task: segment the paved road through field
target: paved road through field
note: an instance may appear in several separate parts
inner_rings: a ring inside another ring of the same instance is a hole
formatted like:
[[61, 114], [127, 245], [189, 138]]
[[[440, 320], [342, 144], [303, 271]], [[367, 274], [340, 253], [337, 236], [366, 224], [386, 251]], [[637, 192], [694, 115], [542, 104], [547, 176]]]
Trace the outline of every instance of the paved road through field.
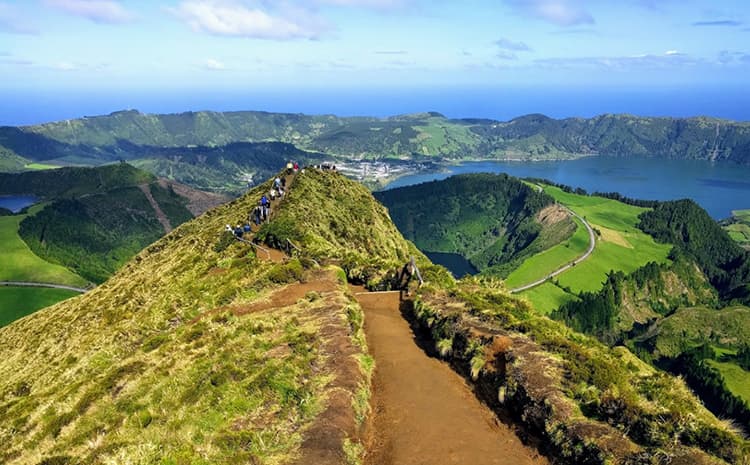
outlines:
[[0, 281], [0, 286], [30, 287], [34, 287], [51, 288], [67, 290], [82, 293], [88, 292], [88, 289], [81, 288], [57, 284], [49, 283], [26, 282], [8, 281]]
[[569, 213], [580, 220], [587, 229], [589, 236], [589, 247], [585, 253], [571, 262], [565, 265], [542, 278], [533, 282], [510, 290], [511, 293], [518, 293], [532, 288], [542, 284], [548, 280], [566, 271], [589, 257], [594, 250], [596, 242], [596, 237], [592, 228], [585, 219], [565, 206]]

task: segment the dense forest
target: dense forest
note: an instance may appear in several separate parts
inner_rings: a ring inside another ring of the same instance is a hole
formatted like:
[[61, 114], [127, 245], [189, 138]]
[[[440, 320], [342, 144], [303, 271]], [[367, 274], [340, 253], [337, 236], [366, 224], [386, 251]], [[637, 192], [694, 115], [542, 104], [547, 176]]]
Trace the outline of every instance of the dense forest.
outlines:
[[33, 194], [45, 201], [44, 208], [20, 222], [19, 234], [34, 253], [50, 262], [63, 265], [74, 270], [79, 275], [95, 283], [101, 283], [135, 254], [165, 234], [165, 228], [157, 217], [157, 213], [143, 191], [148, 191], [173, 228], [194, 217], [188, 207], [190, 199], [176, 193], [170, 184], [162, 184], [151, 174], [122, 162], [95, 168], [66, 168], [10, 174], [0, 172], [0, 194]]
[[506, 275], [526, 258], [558, 243], [569, 236], [576, 227], [565, 211], [559, 213], [544, 223], [539, 220], [540, 213], [546, 208], [555, 208], [552, 198], [505, 174], [471, 174], [457, 176], [441, 181], [436, 181], [375, 193], [376, 198], [387, 206], [394, 222], [402, 233], [424, 251], [433, 252], [456, 253], [467, 259], [478, 269], [502, 276]]
[[683, 254], [696, 261], [711, 283], [725, 299], [737, 298], [750, 304], [746, 297], [747, 286], [750, 281], [750, 254], [742, 248], [699, 206], [691, 200], [660, 202], [653, 210], [642, 214], [639, 228], [651, 235], [658, 241], [675, 244], [674, 254]]

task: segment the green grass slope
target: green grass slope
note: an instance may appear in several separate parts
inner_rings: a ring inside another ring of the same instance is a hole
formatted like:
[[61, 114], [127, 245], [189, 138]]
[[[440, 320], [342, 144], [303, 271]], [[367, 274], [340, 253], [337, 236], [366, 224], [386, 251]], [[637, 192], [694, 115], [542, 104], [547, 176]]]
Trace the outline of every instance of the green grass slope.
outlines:
[[659, 322], [658, 326], [636, 340], [638, 345], [650, 348], [651, 352], [655, 358], [674, 358], [690, 349], [697, 347], [705, 343], [711, 343], [726, 347], [739, 347], [750, 341], [750, 308], [742, 306], [734, 306], [719, 310], [702, 307], [681, 308], [671, 315]]
[[[343, 464], [346, 451], [356, 450], [358, 424], [367, 414], [368, 371], [372, 368], [361, 331], [362, 313], [336, 272], [317, 267], [311, 257], [351, 263], [351, 256], [394, 265], [415, 252], [390, 222], [386, 211], [360, 186], [336, 174], [308, 172], [299, 176], [270, 227], [280, 232], [290, 218], [296, 218], [303, 234], [294, 237], [304, 256], [282, 264], [260, 261], [250, 246], [227, 238], [223, 225], [244, 220], [268, 184], [184, 224], [143, 251], [105, 283], [87, 294], [45, 309], [0, 329], [0, 413], [4, 427], [0, 429], [0, 462], [10, 465], [48, 463], [110, 463], [273, 464], [310, 461], [308, 437], [332, 437], [322, 444]], [[349, 220], [354, 213], [358, 221], [334, 223], [330, 220]]]
[[572, 233], [573, 225], [566, 213], [555, 210], [552, 198], [505, 174], [471, 174], [451, 177], [445, 180], [379, 192], [374, 195], [389, 208], [395, 223], [407, 238], [413, 241], [421, 250], [431, 252], [456, 253], [470, 261], [475, 267], [484, 272], [504, 276], [529, 256], [554, 246]]
[[0, 286], [0, 327], [4, 326], [16, 320], [32, 313], [40, 309], [72, 297], [79, 294], [76, 292], [62, 289]]
[[413, 314], [419, 325], [431, 338], [437, 352], [467, 378], [487, 404], [506, 414], [510, 413], [541, 438], [556, 460], [562, 463], [620, 464], [664, 462], [694, 464], [745, 463], [748, 459], [748, 443], [738, 432], [709, 412], [682, 381], [641, 361], [624, 347], [609, 348], [593, 338], [573, 331], [560, 322], [551, 321], [526, 305], [510, 297], [493, 282], [470, 278], [448, 287], [429, 285], [423, 288], [415, 305]]
[[35, 254], [19, 235], [19, 226], [22, 221], [33, 216], [43, 209], [45, 205], [38, 205], [31, 208], [27, 214], [0, 216], [0, 253], [3, 263], [0, 269], [0, 281], [23, 281], [62, 284], [73, 286], [85, 286], [88, 281], [63, 266], [52, 263]]
[[[153, 175], [124, 163], [118, 163], [94, 168], [62, 168], [55, 170], [9, 174], [0, 172], [0, 194], [33, 194], [47, 201], [44, 206], [33, 208], [34, 215], [16, 216], [18, 233], [33, 254], [46, 261], [70, 269], [87, 280], [98, 283], [103, 281], [141, 249], [164, 235], [166, 229], [159, 220], [160, 215], [174, 227], [194, 217], [188, 209], [191, 193], [180, 195], [170, 185], [157, 181]], [[50, 268], [37, 263], [19, 262], [17, 257], [12, 269], [5, 269], [7, 274], [21, 276]], [[155, 209], [142, 189], [149, 191], [159, 210]], [[67, 284], [68, 281], [58, 279], [50, 282]]]

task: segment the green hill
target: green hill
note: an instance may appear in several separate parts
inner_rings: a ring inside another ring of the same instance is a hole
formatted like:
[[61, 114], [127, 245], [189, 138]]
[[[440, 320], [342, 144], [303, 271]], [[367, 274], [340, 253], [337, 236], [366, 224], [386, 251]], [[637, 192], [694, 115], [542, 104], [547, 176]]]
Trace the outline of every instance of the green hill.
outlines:
[[375, 193], [376, 197], [388, 207], [394, 221], [402, 233], [423, 251], [460, 254], [482, 272], [505, 276], [527, 258], [556, 245], [572, 234], [576, 227], [568, 213], [554, 205], [554, 199], [505, 174], [470, 174], [451, 177], [443, 181], [436, 181]]
[[670, 202], [662, 202], [653, 210], [641, 216], [639, 228], [652, 235], [659, 241], [674, 244], [676, 253], [684, 254], [695, 260], [710, 281], [725, 298], [739, 297], [741, 301], [750, 302], [750, 298], [745, 290], [750, 283], [750, 253], [742, 248], [699, 206], [690, 199]]
[[393, 270], [414, 254], [426, 281], [414, 305], [413, 315], [446, 359], [470, 381], [492, 408], [508, 413], [542, 441], [558, 463], [647, 463], [653, 456], [699, 464], [744, 463], [747, 443], [703, 407], [681, 382], [642, 363], [624, 348], [611, 349], [531, 310], [528, 305], [509, 296], [490, 278], [455, 281], [440, 268], [431, 265], [400, 235], [385, 211], [363, 187], [334, 172], [307, 170], [295, 177], [288, 195], [258, 234], [267, 244], [280, 246], [290, 239], [299, 250], [296, 257], [277, 263], [258, 259], [253, 248], [228, 236], [223, 226], [243, 220], [270, 182], [181, 226], [137, 255], [108, 281], [88, 293], [40, 311], [0, 329], [0, 418], [0, 461], [12, 465], [115, 463], [279, 464], [286, 463], [321, 463], [309, 457], [330, 457], [330, 463], [351, 463], [361, 458], [372, 359], [367, 354], [360, 309], [347, 288], [344, 277], [376, 286], [387, 282]]
[[[153, 175], [125, 164], [119, 163], [95, 168], [62, 168], [58, 170], [16, 173], [0, 173], [0, 194], [33, 194], [43, 200], [24, 213], [0, 217], [0, 248], [3, 258], [0, 280], [58, 284], [85, 287], [91, 282], [100, 283], [146, 246], [164, 235], [167, 231], [226, 199], [219, 196], [202, 192], [173, 183], [157, 180]], [[52, 297], [67, 298], [71, 293], [52, 290], [39, 290], [38, 297], [21, 303], [18, 296], [35, 292], [28, 289], [17, 289], [13, 292], [5, 291], [0, 298], [2, 318], [9, 321], [49, 304]]]
[[[236, 200], [183, 225], [144, 250], [104, 284], [86, 294], [35, 313], [0, 330], [0, 346], [5, 354], [0, 364], [0, 416], [9, 428], [0, 428], [0, 461], [7, 464], [86, 463], [131, 460], [141, 463], [287, 463], [311, 450], [305, 439], [311, 434], [329, 434], [338, 439], [332, 452], [342, 456], [342, 448], [359, 440], [356, 419], [365, 413], [352, 403], [367, 392], [366, 347], [362, 338], [360, 310], [334, 268], [318, 268], [313, 259], [350, 263], [352, 255], [392, 269], [414, 251], [390, 222], [384, 208], [376, 203], [365, 188], [333, 173], [307, 173], [299, 175], [271, 230], [276, 231], [297, 214], [306, 221], [296, 244], [314, 255], [280, 264], [258, 260], [250, 246], [227, 238], [223, 225], [243, 220], [269, 186], [269, 182]], [[359, 221], [333, 225], [332, 219], [345, 219], [354, 213]], [[334, 205], [326, 200], [333, 195], [340, 196]], [[327, 443], [312, 447], [334, 447]]]
[[735, 240], [739, 245], [748, 250], [750, 250], [750, 210], [739, 210], [732, 212], [732, 217], [721, 222], [722, 227], [727, 231], [731, 238]]
[[519, 159], [528, 160], [564, 159], [595, 155], [730, 161], [745, 164], [750, 163], [750, 124], [709, 118], [648, 118], [629, 115], [603, 115], [588, 119], [572, 118], [557, 120], [541, 115], [527, 115], [505, 122], [480, 119], [450, 119], [433, 112], [383, 118], [255, 112], [189, 112], [177, 114], [144, 114], [132, 110], [25, 127], [0, 127], [0, 170], [17, 172], [38, 162], [55, 165], [96, 165], [126, 160], [155, 174], [200, 188], [224, 191], [238, 194], [249, 181], [255, 183], [270, 176], [278, 163], [293, 159], [304, 164], [315, 163], [330, 157], [342, 160], [380, 159], [411, 160]]

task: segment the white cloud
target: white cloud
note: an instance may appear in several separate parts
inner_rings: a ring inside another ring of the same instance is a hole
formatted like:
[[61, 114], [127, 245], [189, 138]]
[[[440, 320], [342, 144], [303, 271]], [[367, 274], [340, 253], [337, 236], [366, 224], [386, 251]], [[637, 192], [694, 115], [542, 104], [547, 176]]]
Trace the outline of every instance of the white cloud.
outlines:
[[508, 5], [520, 14], [541, 19], [562, 26], [571, 26], [581, 24], [592, 24], [595, 22], [593, 17], [585, 10], [580, 0], [504, 0]]
[[708, 63], [704, 59], [692, 57], [683, 53], [672, 51], [676, 53], [654, 54], [646, 54], [626, 56], [569, 57], [537, 59], [534, 63], [541, 66], [553, 68], [603, 68], [613, 70], [658, 69], [681, 69]]
[[72, 15], [82, 17], [98, 23], [110, 23], [112, 24], [130, 22], [135, 17], [121, 5], [118, 1], [110, 0], [45, 0], [45, 4], [51, 7], [65, 12]]
[[79, 69], [79, 68], [80, 67], [73, 63], [69, 62], [60, 62], [53, 65], [52, 68], [61, 71], [73, 71]]
[[676, 50], [669, 50], [667, 51], [663, 54], [668, 56], [672, 55], [678, 55], [682, 54], [678, 51]]
[[205, 62], [203, 66], [205, 69], [210, 70], [224, 70], [226, 69], [226, 65], [222, 62], [215, 59], [210, 58], [205, 61]]
[[328, 25], [320, 18], [308, 10], [289, 6], [273, 11], [235, 1], [207, 0], [190, 0], [181, 2], [178, 7], [170, 10], [177, 16], [182, 19], [193, 29], [214, 35], [279, 40], [302, 39], [318, 39], [329, 29]]

